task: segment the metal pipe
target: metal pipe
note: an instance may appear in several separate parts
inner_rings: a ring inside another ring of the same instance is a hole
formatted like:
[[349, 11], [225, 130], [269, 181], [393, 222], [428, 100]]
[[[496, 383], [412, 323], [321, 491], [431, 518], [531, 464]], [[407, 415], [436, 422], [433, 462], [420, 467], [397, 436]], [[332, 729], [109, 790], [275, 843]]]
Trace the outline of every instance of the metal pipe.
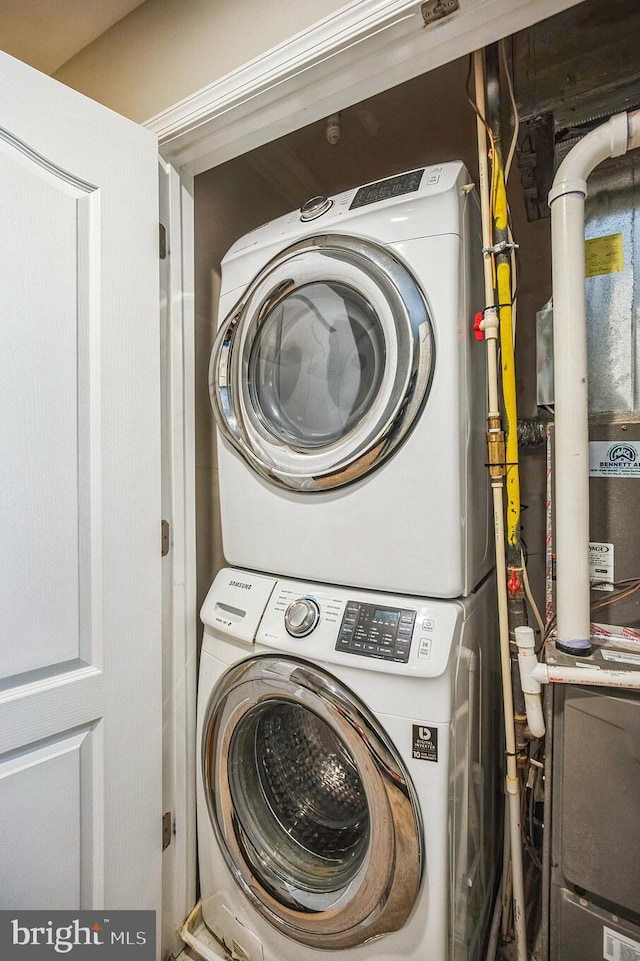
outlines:
[[[499, 406], [497, 351], [498, 323], [490, 259], [485, 257], [484, 274], [486, 304], [481, 327], [484, 331], [487, 349], [488, 391], [488, 457], [493, 499], [501, 669], [505, 731], [506, 774], [505, 783], [508, 801], [506, 814], [508, 818], [512, 874], [512, 898], [517, 961], [527, 961], [526, 922], [524, 903], [524, 879], [520, 811], [520, 794], [516, 760], [513, 700], [509, 639], [507, 580], [505, 552], [506, 546], [503, 497], [505, 453]], [[488, 171], [486, 133], [482, 119], [485, 114], [483, 51], [475, 51], [474, 56], [474, 72], [476, 105], [480, 115], [477, 120], [477, 130], [482, 211], [483, 247], [491, 246], [491, 223], [489, 215]]]

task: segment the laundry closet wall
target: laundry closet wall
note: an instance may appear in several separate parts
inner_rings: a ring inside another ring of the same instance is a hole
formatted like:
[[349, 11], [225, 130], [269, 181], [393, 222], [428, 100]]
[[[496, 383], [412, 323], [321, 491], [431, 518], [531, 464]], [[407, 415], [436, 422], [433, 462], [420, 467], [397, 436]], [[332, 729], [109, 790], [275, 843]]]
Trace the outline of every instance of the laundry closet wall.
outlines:
[[237, 2], [219, 0], [147, 0], [68, 61], [54, 74], [55, 78], [137, 122], [142, 122], [229, 73], [343, 7], [346, 0], [244, 0]]

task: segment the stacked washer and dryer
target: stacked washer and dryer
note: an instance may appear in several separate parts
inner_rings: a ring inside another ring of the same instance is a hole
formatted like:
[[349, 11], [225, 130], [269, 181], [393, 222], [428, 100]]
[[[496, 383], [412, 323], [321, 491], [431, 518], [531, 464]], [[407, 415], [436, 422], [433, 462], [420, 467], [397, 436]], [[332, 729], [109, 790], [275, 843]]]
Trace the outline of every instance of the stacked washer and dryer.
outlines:
[[252, 961], [476, 961], [483, 947], [495, 878], [499, 814], [497, 778], [499, 739], [494, 597], [485, 450], [485, 360], [473, 337], [472, 316], [482, 305], [480, 219], [468, 174], [461, 163], [448, 163], [405, 173], [310, 203], [240, 239], [223, 259], [219, 329], [210, 360], [210, 390], [217, 423], [223, 546], [230, 567], [219, 572], [200, 613], [205, 626], [198, 695], [198, 829], [203, 919], [235, 957]]

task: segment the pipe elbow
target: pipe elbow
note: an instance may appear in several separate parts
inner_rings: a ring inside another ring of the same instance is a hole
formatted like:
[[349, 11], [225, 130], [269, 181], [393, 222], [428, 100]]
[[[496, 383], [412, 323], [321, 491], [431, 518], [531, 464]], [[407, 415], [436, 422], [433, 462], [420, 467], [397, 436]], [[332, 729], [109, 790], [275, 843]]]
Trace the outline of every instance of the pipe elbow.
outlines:
[[640, 110], [629, 111], [627, 118], [628, 130], [627, 128], [628, 142], [627, 149], [630, 150], [640, 147]]
[[[632, 114], [622, 113], [613, 116], [605, 123], [591, 131], [573, 148], [560, 165], [550, 191], [548, 201], [550, 206], [559, 198], [570, 193], [577, 193], [586, 198], [587, 192], [587, 180], [593, 169], [605, 159], [622, 155], [630, 148], [630, 136], [629, 121]], [[636, 126], [640, 127], [640, 119], [634, 122], [634, 131]]]

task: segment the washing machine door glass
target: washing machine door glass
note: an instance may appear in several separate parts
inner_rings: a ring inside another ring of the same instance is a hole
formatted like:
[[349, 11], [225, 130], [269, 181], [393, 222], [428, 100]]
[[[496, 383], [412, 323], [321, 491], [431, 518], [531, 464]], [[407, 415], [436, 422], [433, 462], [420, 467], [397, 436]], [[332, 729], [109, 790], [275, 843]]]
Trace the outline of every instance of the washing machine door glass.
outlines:
[[408, 270], [391, 252], [370, 242], [347, 237], [325, 236], [309, 238], [287, 249], [260, 273], [220, 328], [211, 356], [210, 389], [213, 408], [220, 431], [255, 471], [276, 484], [300, 491], [326, 490], [352, 482], [383, 463], [405, 439], [425, 403], [433, 374], [434, 352], [432, 328], [425, 296]]
[[352, 693], [322, 669], [296, 659], [269, 655], [250, 659], [231, 669], [218, 685], [206, 712], [202, 743], [202, 770], [209, 811], [224, 857], [237, 883], [260, 913], [290, 938], [313, 947], [331, 948], [350, 947], [402, 927], [412, 908], [421, 882], [423, 855], [421, 820], [412, 784], [399, 756], [374, 717]]

